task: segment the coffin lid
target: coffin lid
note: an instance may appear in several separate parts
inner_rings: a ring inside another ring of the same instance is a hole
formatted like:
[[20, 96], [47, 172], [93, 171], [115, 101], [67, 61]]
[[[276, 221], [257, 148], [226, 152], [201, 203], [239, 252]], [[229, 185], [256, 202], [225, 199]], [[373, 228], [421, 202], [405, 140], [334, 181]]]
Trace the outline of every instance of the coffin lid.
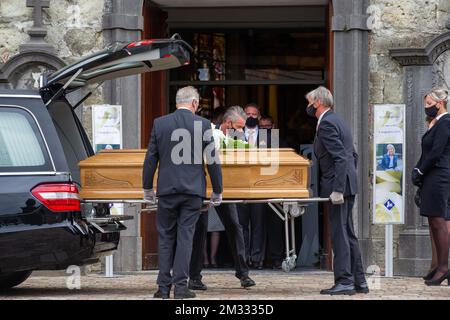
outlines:
[[[219, 153], [222, 166], [268, 166], [276, 162], [281, 165], [310, 166], [310, 161], [297, 154], [293, 149], [286, 148], [277, 149], [223, 150]], [[93, 168], [97, 167], [110, 168], [137, 166], [142, 166], [147, 149], [124, 149], [122, 150], [102, 150], [94, 157], [88, 158], [79, 162], [79, 166], [83, 168]]]

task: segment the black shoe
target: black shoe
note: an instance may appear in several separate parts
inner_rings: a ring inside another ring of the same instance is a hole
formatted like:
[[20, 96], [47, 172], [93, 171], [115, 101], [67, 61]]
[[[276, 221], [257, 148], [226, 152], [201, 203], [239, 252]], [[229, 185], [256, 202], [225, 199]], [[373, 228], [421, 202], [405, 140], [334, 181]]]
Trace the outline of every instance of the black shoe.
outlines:
[[434, 269], [430, 271], [427, 275], [423, 277], [423, 280], [431, 280], [433, 278], [437, 271], [437, 268], [434, 268]]
[[439, 278], [435, 279], [426, 280], [425, 283], [428, 286], [440, 286], [443, 281], [447, 279], [447, 283], [450, 287], [450, 271], [448, 271], [448, 272]]
[[256, 283], [248, 276], [244, 276], [240, 278], [240, 282], [242, 287], [245, 288], [252, 287], [250, 286], [255, 286]]
[[258, 261], [260, 262], [253, 262], [253, 266], [255, 269], [262, 270], [264, 266], [263, 263], [263, 261]]
[[200, 280], [199, 279], [195, 280], [191, 279], [189, 281], [188, 288], [191, 290], [200, 290], [204, 291], [207, 290], [207, 286]]
[[325, 295], [352, 295], [356, 294], [355, 286], [352, 283], [351, 285], [335, 284], [332, 288], [328, 289], [321, 290], [320, 293], [320, 294]]
[[183, 292], [177, 293], [176, 291], [174, 294], [174, 299], [188, 299], [195, 298], [196, 296], [195, 292], [192, 291], [188, 289], [187, 289]]
[[369, 288], [367, 284], [368, 283], [361, 283], [363, 284], [355, 285], [355, 287], [356, 293], [363, 294], [368, 294], [369, 292]]
[[282, 261], [280, 260], [274, 260], [273, 264], [272, 265], [272, 269], [277, 270], [283, 269], [282, 268]]
[[166, 293], [161, 291], [159, 288], [154, 294], [153, 297], [156, 298], [165, 299], [169, 299], [169, 293], [170, 291]]

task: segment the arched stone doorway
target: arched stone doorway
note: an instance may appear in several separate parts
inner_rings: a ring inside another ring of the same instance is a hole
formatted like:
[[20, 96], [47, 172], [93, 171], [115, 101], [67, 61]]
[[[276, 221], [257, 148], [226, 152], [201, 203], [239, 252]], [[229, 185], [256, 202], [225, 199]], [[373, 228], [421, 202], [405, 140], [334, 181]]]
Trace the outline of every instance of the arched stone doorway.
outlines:
[[48, 72], [53, 72], [65, 66], [65, 62], [53, 54], [46, 52], [41, 52], [28, 51], [19, 54], [13, 57], [4, 64], [0, 71], [0, 88], [15, 89], [32, 89], [36, 90], [39, 89], [39, 78], [41, 74]]
[[404, 70], [404, 99], [406, 106], [406, 141], [407, 145], [406, 164], [407, 178], [405, 216], [405, 225], [399, 236], [398, 256], [395, 262], [395, 272], [399, 275], [414, 275], [418, 276], [424, 274], [429, 267], [431, 258], [431, 247], [427, 221], [419, 215], [418, 209], [414, 203], [414, 195], [417, 189], [410, 183], [409, 174], [414, 167], [421, 154], [421, 138], [426, 129], [425, 122], [425, 115], [423, 111], [423, 97], [432, 88], [438, 86], [445, 86], [449, 89], [450, 81], [450, 32], [447, 32], [433, 39], [425, 48], [403, 48], [390, 50], [391, 57], [400, 63]]

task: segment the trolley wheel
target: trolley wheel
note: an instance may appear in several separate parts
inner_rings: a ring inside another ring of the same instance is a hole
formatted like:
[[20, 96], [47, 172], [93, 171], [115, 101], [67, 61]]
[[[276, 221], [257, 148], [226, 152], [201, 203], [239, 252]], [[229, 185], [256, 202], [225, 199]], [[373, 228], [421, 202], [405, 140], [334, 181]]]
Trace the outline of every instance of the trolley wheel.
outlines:
[[292, 255], [289, 259], [288, 263], [290, 270], [292, 270], [296, 268], [296, 263], [297, 257], [294, 253], [294, 255]]
[[282, 263], [282, 269], [284, 272], [288, 272], [290, 271], [289, 262], [289, 258], [285, 259]]

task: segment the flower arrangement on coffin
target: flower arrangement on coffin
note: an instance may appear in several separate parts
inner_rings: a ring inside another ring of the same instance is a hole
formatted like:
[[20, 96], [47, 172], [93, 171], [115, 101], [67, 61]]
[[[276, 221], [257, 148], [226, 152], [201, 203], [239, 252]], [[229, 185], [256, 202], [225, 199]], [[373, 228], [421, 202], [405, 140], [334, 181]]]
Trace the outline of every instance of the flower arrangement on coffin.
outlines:
[[249, 149], [249, 147], [250, 147], [248, 142], [240, 140], [236, 140], [232, 138], [226, 137], [224, 138], [222, 142], [222, 148], [225, 149]]
[[249, 149], [250, 147], [249, 143], [245, 141], [240, 140], [236, 140], [233, 138], [227, 136], [219, 129], [212, 128], [213, 132], [213, 136], [215, 143], [216, 150], [225, 149]]

